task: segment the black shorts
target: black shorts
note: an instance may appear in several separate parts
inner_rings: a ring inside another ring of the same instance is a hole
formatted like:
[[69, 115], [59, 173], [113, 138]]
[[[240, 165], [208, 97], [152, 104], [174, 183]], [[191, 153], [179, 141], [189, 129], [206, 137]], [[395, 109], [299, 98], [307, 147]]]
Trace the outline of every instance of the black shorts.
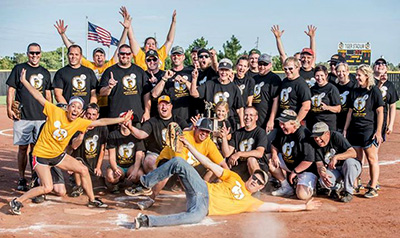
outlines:
[[352, 146], [356, 146], [364, 148], [365, 147], [367, 147], [372, 144], [373, 140], [374, 132], [374, 130], [368, 130], [364, 131], [356, 130], [348, 130], [347, 133], [347, 138], [349, 142]]
[[[247, 160], [238, 160], [238, 165], [235, 166], [230, 169], [235, 172], [245, 181], [249, 179], [250, 175], [249, 170], [247, 164]], [[260, 167], [260, 169], [266, 172], [270, 171], [269, 170], [268, 161], [266, 156], [265, 155], [260, 159], [258, 159], [258, 163]], [[228, 162], [228, 159], [226, 159], [226, 162]]]
[[64, 152], [58, 156], [54, 158], [44, 158], [38, 157], [35, 155], [34, 154], [33, 159], [32, 166], [33, 164], [33, 169], [35, 169], [36, 165], [39, 164], [53, 167], [56, 166], [62, 162], [66, 155], [66, 153]]
[[63, 173], [61, 169], [56, 167], [52, 167], [51, 170], [51, 172], [53, 184], [64, 184], [65, 182]]

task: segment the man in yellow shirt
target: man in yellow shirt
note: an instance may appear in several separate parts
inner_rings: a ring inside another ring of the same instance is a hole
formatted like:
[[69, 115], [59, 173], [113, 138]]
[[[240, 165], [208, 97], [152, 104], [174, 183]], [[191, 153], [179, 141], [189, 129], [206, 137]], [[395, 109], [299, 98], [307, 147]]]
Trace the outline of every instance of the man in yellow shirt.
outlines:
[[184, 159], [177, 157], [170, 160], [162, 166], [146, 175], [140, 177], [141, 185], [137, 190], [136, 196], [150, 194], [152, 193], [151, 187], [160, 181], [173, 175], [178, 174], [185, 188], [187, 203], [187, 211], [177, 214], [157, 216], [140, 214], [135, 218], [134, 226], [137, 230], [141, 227], [154, 227], [198, 223], [207, 215], [225, 215], [256, 211], [262, 212], [271, 211], [296, 211], [317, 209], [321, 204], [319, 201], [310, 200], [302, 205], [279, 204], [273, 203], [265, 203], [251, 196], [251, 194], [262, 189], [268, 180], [268, 175], [261, 170], [256, 170], [249, 179], [245, 182], [236, 173], [222, 168], [203, 155], [192, 145], [185, 139], [181, 137], [181, 140], [187, 148], [199, 162], [212, 171], [219, 177], [222, 182], [211, 184], [204, 181]]

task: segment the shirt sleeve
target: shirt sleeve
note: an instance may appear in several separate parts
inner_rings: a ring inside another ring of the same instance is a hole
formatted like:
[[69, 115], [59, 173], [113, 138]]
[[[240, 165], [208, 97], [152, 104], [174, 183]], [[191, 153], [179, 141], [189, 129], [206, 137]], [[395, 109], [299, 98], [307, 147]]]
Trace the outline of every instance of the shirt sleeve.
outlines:
[[138, 140], [136, 144], [136, 151], [146, 151], [143, 140]]
[[298, 86], [300, 87], [297, 89], [298, 101], [302, 103], [306, 101], [311, 100], [311, 93], [310, 89], [307, 84], [304, 80], [301, 80]]
[[153, 121], [151, 120], [152, 119], [148, 120], [145, 122], [144, 123], [140, 129], [141, 130], [145, 132], [149, 135], [152, 133], [152, 126], [150, 121]]
[[6, 82], [6, 83], [8, 86], [16, 89], [17, 87], [17, 81], [19, 77], [19, 72], [18, 67], [14, 67], [11, 72]]
[[102, 74], [100, 81], [100, 83], [98, 85], [97, 89], [97, 93], [99, 93], [102, 87], [104, 87], [108, 86], [108, 84], [110, 77], [110, 71], [112, 70], [108, 69]]
[[94, 63], [88, 60], [84, 57], [82, 57], [81, 62], [82, 65], [91, 69], [95, 68], [94, 67]]
[[53, 88], [58, 88], [63, 89], [64, 87], [64, 82], [63, 82], [61, 70], [58, 70], [55, 75], [53, 80], [52, 87]]
[[168, 54], [167, 54], [165, 45], [164, 45], [159, 49], [157, 51], [158, 55], [161, 62], [160, 69], [163, 70], [165, 69], [165, 63], [166, 59], [168, 56]]
[[114, 134], [115, 133], [110, 133], [107, 138], [107, 149], [117, 148], [115, 147], [117, 147], [116, 140]]
[[336, 86], [332, 85], [331, 96], [330, 101], [331, 99], [331, 105], [334, 106], [341, 105], [340, 96], [339, 90], [338, 90]]
[[206, 156], [212, 161], [217, 164], [219, 164], [224, 160], [222, 156], [214, 142], [210, 139], [206, 139], [208, 140], [208, 152]]

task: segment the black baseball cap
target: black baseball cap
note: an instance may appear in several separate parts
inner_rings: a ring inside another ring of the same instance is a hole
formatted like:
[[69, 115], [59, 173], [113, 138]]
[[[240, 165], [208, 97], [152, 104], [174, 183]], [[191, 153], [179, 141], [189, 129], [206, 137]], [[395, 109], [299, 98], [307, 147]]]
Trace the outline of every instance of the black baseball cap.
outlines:
[[374, 63], [375, 66], [377, 63], [377, 62], [382, 61], [386, 64], [387, 64], [387, 62], [381, 55], [381, 57], [377, 59]]
[[255, 48], [249, 51], [249, 56], [253, 54], [256, 54], [261, 55], [261, 54], [260, 50], [259, 50]]
[[210, 55], [210, 52], [206, 49], [202, 48], [198, 50], [197, 54], [198, 56], [203, 53], [208, 53], [206, 54]]
[[327, 61], [329, 62], [333, 62], [337, 64], [339, 63], [343, 63], [346, 62], [345, 58], [342, 56], [338, 54], [335, 54], [331, 56], [330, 60]]
[[202, 117], [204, 118], [199, 119], [196, 124], [196, 127], [202, 130], [209, 131], [209, 132], [213, 131], [213, 126], [212, 121], [208, 118]]
[[194, 46], [191, 51], [191, 53], [197, 52], [196, 53], [201, 49], [201, 48], [197, 46]]
[[284, 110], [276, 120], [280, 121], [281, 122], [285, 122], [293, 120], [296, 120], [297, 118], [297, 113], [294, 111], [289, 109], [285, 109], [287, 110]]
[[158, 59], [159, 58], [158, 55], [157, 51], [153, 50], [149, 50], [148, 52], [147, 50], [145, 57], [146, 59], [150, 57], [154, 57]]
[[218, 69], [227, 69], [231, 70], [233, 66], [233, 64], [231, 60], [227, 58], [224, 58], [220, 60], [218, 67]]
[[103, 48], [99, 47], [97, 49], [96, 47], [93, 51], [93, 55], [98, 52], [100, 52], [104, 54], [105, 56], [105, 52]]

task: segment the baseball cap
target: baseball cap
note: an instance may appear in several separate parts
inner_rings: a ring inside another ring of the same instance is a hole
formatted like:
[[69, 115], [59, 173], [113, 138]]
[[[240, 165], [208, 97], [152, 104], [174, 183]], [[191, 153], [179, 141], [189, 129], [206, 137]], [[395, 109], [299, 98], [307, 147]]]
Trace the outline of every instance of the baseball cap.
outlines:
[[210, 133], [213, 129], [212, 125], [212, 121], [208, 118], [202, 117], [204, 118], [199, 119], [196, 124], [196, 127], [202, 130], [209, 131]]
[[206, 49], [202, 48], [198, 50], [197, 55], [199, 55], [203, 53], [208, 53], [206, 54], [210, 55], [210, 52]]
[[272, 56], [268, 54], [263, 54], [258, 58], [258, 62], [263, 62], [268, 64], [272, 62]]
[[312, 129], [312, 132], [311, 137], [318, 137], [322, 135], [327, 131], [329, 131], [329, 127], [326, 123], [322, 122], [319, 122], [315, 123]]
[[268, 174], [264, 171], [260, 169], [256, 169], [253, 174], [256, 174], [257, 173], [261, 175], [264, 181], [264, 185], [268, 182], [268, 178], [269, 178]]
[[158, 104], [159, 104], [163, 101], [170, 103], [171, 103], [170, 97], [167, 95], [163, 95], [159, 97], [158, 100]]
[[159, 58], [158, 55], [157, 51], [153, 50], [149, 50], [148, 52], [147, 50], [145, 57], [146, 59], [150, 57], [154, 57], [158, 59]]
[[197, 46], [194, 46], [191, 51], [191, 53], [198, 52], [201, 48]]
[[330, 60], [328, 60], [328, 62], [341, 63], [346, 62], [345, 58], [342, 56], [338, 54], [335, 54], [331, 56]]
[[296, 120], [297, 118], [297, 113], [294, 111], [289, 109], [285, 109], [287, 110], [284, 110], [276, 120], [280, 121], [281, 122], [285, 122], [293, 120]]
[[308, 54], [313, 56], [314, 55], [314, 51], [310, 48], [303, 48], [303, 51], [302, 49], [301, 54]]
[[249, 56], [253, 54], [256, 54], [261, 55], [261, 52], [257, 49], [253, 48], [255, 49], [250, 50], [249, 52]]
[[182, 47], [178, 46], [174, 46], [171, 51], [171, 54], [184, 54], [184, 49]]
[[220, 60], [218, 67], [218, 69], [229, 69], [231, 70], [233, 66], [233, 64], [231, 60], [227, 58], [224, 58]]
[[105, 52], [103, 48], [99, 47], [97, 49], [96, 47], [93, 51], [93, 56], [96, 52], [100, 52], [104, 54], [105, 56]]
[[74, 96], [70, 98], [68, 105], [70, 105], [75, 102], [77, 102], [81, 104], [83, 108], [84, 104], [84, 100], [80, 97], [78, 96]]
[[382, 55], [381, 57], [377, 59], [374, 63], [375, 66], [377, 63], [377, 62], [382, 61], [386, 64], [387, 64], [387, 62], [383, 57]]

